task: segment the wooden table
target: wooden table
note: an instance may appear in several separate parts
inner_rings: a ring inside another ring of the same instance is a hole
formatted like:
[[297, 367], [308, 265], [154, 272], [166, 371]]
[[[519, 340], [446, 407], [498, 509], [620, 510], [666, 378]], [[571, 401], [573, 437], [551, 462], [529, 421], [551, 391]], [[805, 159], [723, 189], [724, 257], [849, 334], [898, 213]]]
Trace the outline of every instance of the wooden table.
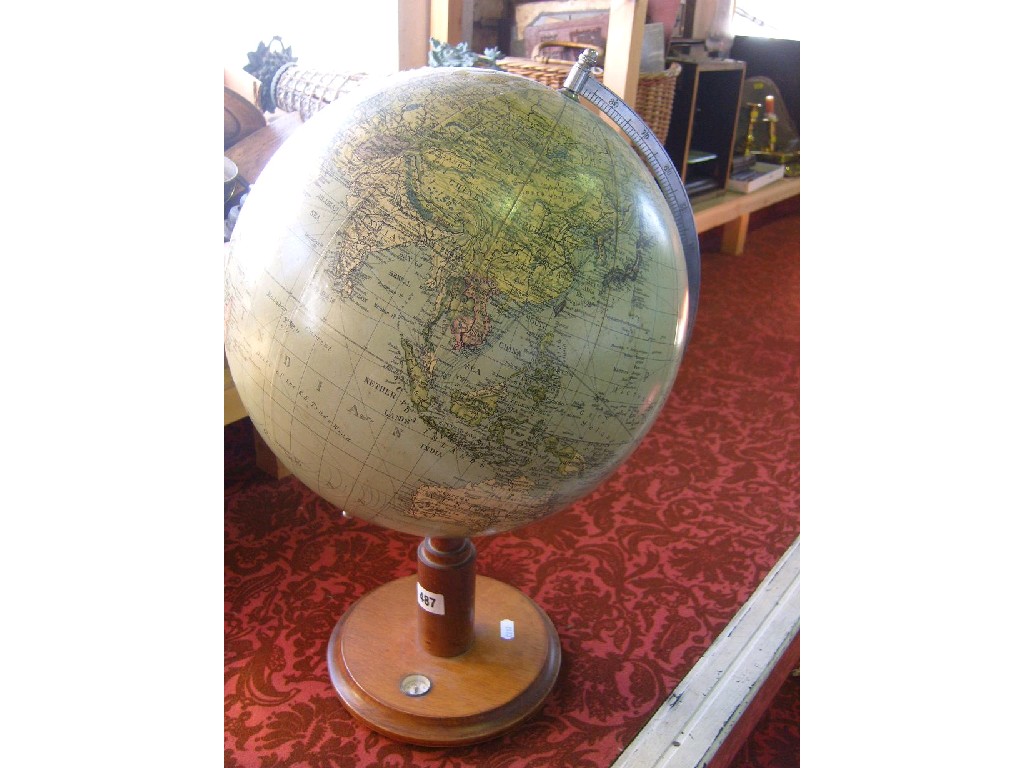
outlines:
[[693, 204], [694, 217], [698, 233], [702, 233], [724, 224], [722, 252], [732, 255], [740, 255], [744, 249], [751, 213], [800, 194], [800, 177], [780, 179], [750, 193], [729, 192]]

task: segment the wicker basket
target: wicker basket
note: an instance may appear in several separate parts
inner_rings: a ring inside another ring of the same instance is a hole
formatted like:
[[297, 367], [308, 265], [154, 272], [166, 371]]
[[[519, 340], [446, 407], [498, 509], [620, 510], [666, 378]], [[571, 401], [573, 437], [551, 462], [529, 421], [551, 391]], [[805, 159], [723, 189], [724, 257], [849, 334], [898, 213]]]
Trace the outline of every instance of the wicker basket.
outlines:
[[[653, 131], [660, 142], [664, 144], [668, 132], [675, 92], [676, 79], [682, 71], [678, 63], [673, 63], [661, 73], [641, 73], [638, 78], [637, 97], [634, 109]], [[539, 44], [533, 58], [506, 57], [498, 61], [498, 66], [505, 71], [524, 76], [554, 88], [561, 88], [574, 62], [544, 56], [542, 52], [544, 47], [558, 47], [578, 49], [593, 48], [602, 56], [602, 51], [595, 46], [565, 41], [550, 41]], [[590, 75], [601, 81], [604, 73], [600, 68], [593, 68]]]
[[299, 112], [301, 118], [304, 122], [315, 113], [343, 95], [354, 91], [370, 75], [360, 72], [326, 72], [314, 69], [304, 68], [292, 64], [283, 66], [276, 74], [271, 85], [274, 103], [276, 107], [286, 112]]

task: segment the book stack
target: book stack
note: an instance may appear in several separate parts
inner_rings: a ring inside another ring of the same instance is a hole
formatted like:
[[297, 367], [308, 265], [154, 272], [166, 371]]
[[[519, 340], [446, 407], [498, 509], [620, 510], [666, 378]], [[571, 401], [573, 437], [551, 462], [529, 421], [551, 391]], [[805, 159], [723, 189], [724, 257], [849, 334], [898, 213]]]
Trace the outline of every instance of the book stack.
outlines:
[[684, 186], [688, 197], [692, 198], [696, 196], [717, 190], [721, 191], [721, 183], [714, 178], [714, 163], [717, 159], [717, 155], [703, 150], [691, 148], [688, 152], [686, 160], [687, 171]]
[[732, 191], [747, 193], [752, 192], [783, 177], [785, 166], [759, 162], [749, 156], [737, 155], [733, 157], [732, 170], [726, 187]]
[[733, 156], [731, 167], [731, 177], [735, 177], [741, 173], [752, 169], [757, 159], [752, 155], [737, 154]]
[[721, 190], [720, 184], [712, 178], [699, 178], [694, 180], [685, 182], [684, 187], [688, 197], [692, 198], [702, 194], [716, 190]]

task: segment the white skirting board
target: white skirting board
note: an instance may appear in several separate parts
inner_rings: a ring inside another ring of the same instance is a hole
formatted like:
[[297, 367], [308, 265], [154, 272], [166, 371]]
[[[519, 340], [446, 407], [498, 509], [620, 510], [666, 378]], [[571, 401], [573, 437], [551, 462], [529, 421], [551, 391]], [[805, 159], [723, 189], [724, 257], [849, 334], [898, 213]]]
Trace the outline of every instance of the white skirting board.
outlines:
[[800, 617], [800, 541], [798, 537], [713, 644], [660, 707], [635, 740], [624, 750], [612, 768], [701, 768], [711, 761], [799, 631]]

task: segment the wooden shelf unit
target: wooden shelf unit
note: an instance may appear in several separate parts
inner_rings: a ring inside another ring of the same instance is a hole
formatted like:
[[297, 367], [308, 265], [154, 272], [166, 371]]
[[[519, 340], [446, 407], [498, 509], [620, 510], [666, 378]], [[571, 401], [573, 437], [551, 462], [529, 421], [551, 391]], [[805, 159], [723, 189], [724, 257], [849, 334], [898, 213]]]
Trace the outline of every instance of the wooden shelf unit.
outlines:
[[[744, 62], [728, 60], [679, 61], [682, 71], [677, 81], [670, 125], [664, 146], [679, 172], [688, 193], [694, 198], [724, 192], [729, 176], [745, 68]], [[703, 190], [691, 192], [692, 184], [704, 182]]]

